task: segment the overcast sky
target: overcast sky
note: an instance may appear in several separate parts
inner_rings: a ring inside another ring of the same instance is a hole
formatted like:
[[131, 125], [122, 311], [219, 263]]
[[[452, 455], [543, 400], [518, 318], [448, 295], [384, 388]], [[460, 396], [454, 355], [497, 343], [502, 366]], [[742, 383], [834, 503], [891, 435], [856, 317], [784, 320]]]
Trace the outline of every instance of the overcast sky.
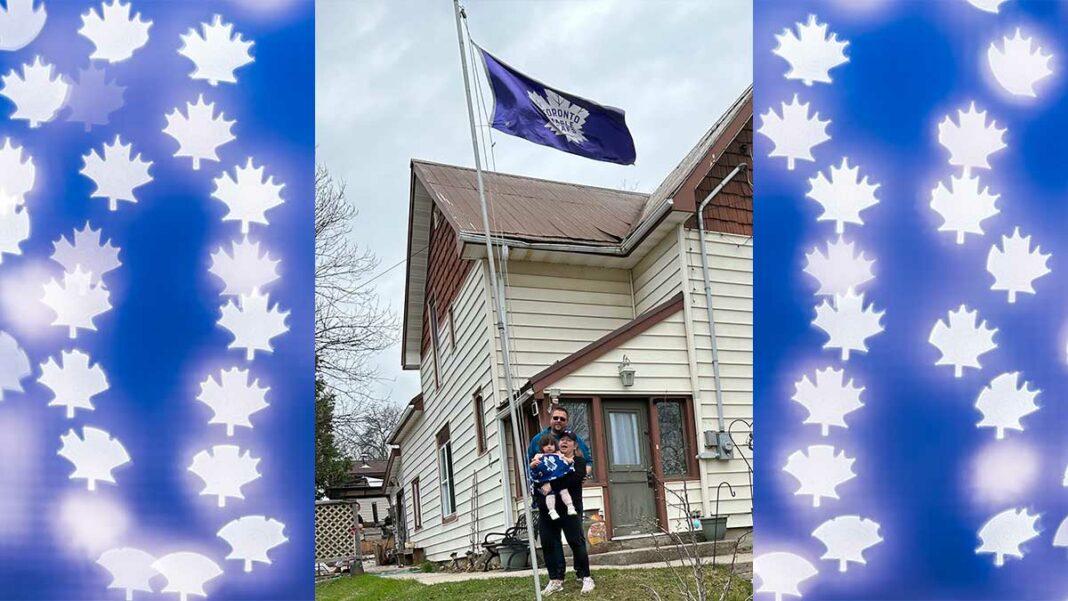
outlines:
[[[533, 0], [527, 1], [467, 0], [471, 38], [511, 66], [548, 85], [624, 110], [637, 148], [637, 165], [621, 166], [588, 160], [494, 132], [494, 155], [498, 171], [564, 181], [651, 192], [752, 80], [752, 0]], [[452, 3], [445, 0], [317, 0], [317, 157], [347, 188], [348, 196], [360, 212], [354, 231], [355, 241], [378, 254], [381, 272], [405, 259], [411, 158], [474, 167]], [[400, 370], [400, 343], [377, 358], [385, 380], [379, 392], [404, 403], [420, 391], [417, 372]], [[383, 301], [402, 316], [406, 272], [403, 263], [375, 281]]]

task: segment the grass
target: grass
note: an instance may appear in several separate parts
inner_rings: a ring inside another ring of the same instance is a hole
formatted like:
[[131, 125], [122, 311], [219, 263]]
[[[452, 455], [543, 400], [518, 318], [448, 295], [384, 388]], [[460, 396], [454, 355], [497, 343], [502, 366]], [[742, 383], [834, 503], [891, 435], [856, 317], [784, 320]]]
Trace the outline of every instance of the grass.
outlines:
[[[316, 601], [528, 601], [533, 598], [531, 577], [498, 578], [426, 585], [410, 580], [363, 575], [356, 577], [345, 576], [316, 586]], [[664, 601], [682, 598], [671, 570], [664, 568], [641, 570], [616, 570], [595, 568], [592, 574], [598, 586], [592, 595], [579, 594], [580, 586], [569, 569], [564, 592], [553, 595], [552, 599], [562, 601], [609, 599], [613, 601], [648, 601], [654, 597], [646, 587], [653, 588]], [[752, 597], [752, 583], [736, 576], [730, 592], [726, 597], [726, 601], [744, 601]], [[711, 597], [718, 600], [718, 593], [726, 579], [726, 570], [717, 570], [709, 590], [715, 592]], [[542, 585], [546, 584], [546, 577], [542, 575]]]

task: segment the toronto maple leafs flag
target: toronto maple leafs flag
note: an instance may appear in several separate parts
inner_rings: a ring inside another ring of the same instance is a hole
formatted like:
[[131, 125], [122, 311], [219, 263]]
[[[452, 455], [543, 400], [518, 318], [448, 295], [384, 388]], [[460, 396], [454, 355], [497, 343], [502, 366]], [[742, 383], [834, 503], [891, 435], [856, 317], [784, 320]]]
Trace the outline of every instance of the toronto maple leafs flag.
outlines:
[[596, 160], [627, 165], [634, 164], [636, 157], [634, 142], [625, 121], [625, 113], [619, 109], [601, 105], [591, 101], [547, 86], [517, 71], [476, 45], [482, 57], [494, 97], [493, 128], [535, 143]]
[[1064, 432], [1068, 419], [1068, 272], [1062, 135], [1068, 128], [1068, 80], [1063, 76], [1068, 28], [1059, 3], [999, 0], [959, 0], [943, 2], [851, 2], [757, 3], [755, 17], [755, 169], [761, 173], [754, 209], [759, 242], [755, 248], [754, 412], [759, 428], [754, 497], [754, 599], [1064, 599], [1068, 592], [1068, 448]]

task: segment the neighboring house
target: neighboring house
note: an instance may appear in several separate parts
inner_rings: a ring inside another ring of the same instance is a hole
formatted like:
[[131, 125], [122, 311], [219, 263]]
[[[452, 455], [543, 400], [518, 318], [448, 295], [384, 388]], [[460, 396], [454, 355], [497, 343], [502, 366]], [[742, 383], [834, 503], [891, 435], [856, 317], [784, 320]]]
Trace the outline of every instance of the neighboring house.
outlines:
[[389, 515], [390, 507], [384, 483], [387, 470], [387, 460], [356, 460], [353, 464], [341, 485], [326, 489], [326, 497], [332, 500], [353, 500], [359, 503], [358, 514], [365, 526], [382, 525]]
[[[494, 240], [508, 247], [498, 274], [504, 288], [515, 386], [522, 406], [521, 457], [532, 434], [542, 428], [552, 401], [570, 409], [572, 425], [591, 446], [596, 470], [584, 489], [585, 508], [602, 510], [610, 538], [646, 533], [654, 521], [675, 531], [685, 527], [684, 511], [645, 475], [651, 469], [674, 491], [687, 490], [692, 509], [711, 516], [720, 482], [732, 484], [736, 497], [723, 490], [720, 512], [729, 516], [729, 527], [751, 527], [751, 477], [736, 449], [733, 459], [717, 459], [718, 410], [696, 217], [697, 205], [740, 163], [752, 164], [752, 90], [747, 90], [651, 195], [492, 173], [485, 174]], [[474, 170], [412, 160], [407, 275], [402, 356], [404, 369], [420, 369], [423, 392], [410, 402], [389, 441], [398, 448], [387, 475], [410, 543], [435, 561], [466, 550], [487, 532], [505, 530], [521, 513], [517, 471], [526, 461], [516, 462], [496, 317], [493, 307]], [[724, 422], [752, 416], [752, 173], [743, 170], [722, 188], [703, 214], [714, 311]], [[635, 371], [633, 385], [624, 386], [619, 372], [625, 356]], [[749, 435], [748, 424], [736, 423], [733, 430], [740, 445]]]

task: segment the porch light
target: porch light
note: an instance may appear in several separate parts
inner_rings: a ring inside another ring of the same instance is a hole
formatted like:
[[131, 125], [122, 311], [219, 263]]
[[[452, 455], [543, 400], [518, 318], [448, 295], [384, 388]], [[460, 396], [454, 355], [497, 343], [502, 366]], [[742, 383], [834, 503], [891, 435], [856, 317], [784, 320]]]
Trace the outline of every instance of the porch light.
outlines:
[[634, 383], [635, 370], [631, 365], [629, 358], [625, 354], [620, 364], [619, 364], [618, 369], [621, 382], [624, 387], [631, 387]]

